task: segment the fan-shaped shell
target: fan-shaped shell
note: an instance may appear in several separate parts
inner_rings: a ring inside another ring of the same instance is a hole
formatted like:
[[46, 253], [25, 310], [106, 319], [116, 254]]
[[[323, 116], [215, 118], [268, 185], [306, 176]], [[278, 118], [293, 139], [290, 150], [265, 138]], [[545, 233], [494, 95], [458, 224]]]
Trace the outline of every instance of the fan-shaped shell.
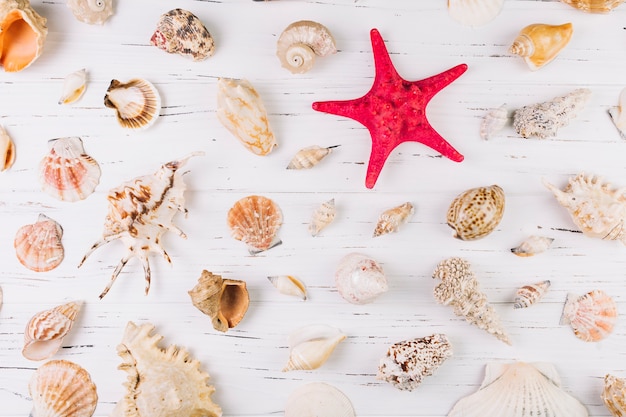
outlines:
[[117, 119], [121, 126], [125, 128], [138, 129], [145, 129], [152, 125], [158, 118], [161, 107], [161, 102], [160, 95], [156, 88], [148, 81], [141, 79], [133, 79], [124, 83], [117, 80], [113, 79], [105, 95], [104, 102], [105, 106], [116, 110]]
[[23, 226], [17, 231], [14, 242], [17, 257], [21, 264], [27, 268], [36, 272], [44, 272], [49, 271], [57, 267], [62, 261], [64, 257], [64, 249], [61, 241], [63, 233], [63, 229], [57, 222], [42, 214], [40, 214], [36, 223]]
[[335, 41], [330, 32], [326, 27], [319, 23], [306, 20], [291, 23], [281, 34], [277, 43], [277, 54], [282, 66], [294, 74], [299, 73], [304, 73], [311, 69], [317, 56], [323, 57], [337, 52]]
[[268, 279], [273, 286], [282, 294], [294, 296], [302, 299], [303, 300], [307, 300], [307, 292], [306, 287], [302, 281], [295, 277], [288, 275], [283, 275], [279, 276], [269, 276]]
[[229, 211], [227, 215], [227, 223], [231, 231], [232, 237], [247, 244], [251, 255], [253, 255], [269, 249], [282, 243], [277, 237], [277, 233], [283, 221], [282, 212], [279, 206], [272, 200], [263, 196], [251, 195], [238, 200]]
[[87, 80], [87, 74], [86, 69], [81, 69], [66, 76], [63, 84], [61, 96], [57, 104], [72, 104], [80, 99], [86, 90]]
[[593, 13], [607, 13], [620, 5], [625, 0], [560, 0], [564, 3], [583, 11]]
[[347, 301], [354, 304], [364, 304], [372, 302], [375, 298], [384, 293], [388, 290], [387, 278], [381, 266], [374, 260], [363, 254], [357, 253], [350, 253], [343, 257], [340, 261], [335, 274], [335, 281], [339, 294]]
[[601, 396], [604, 403], [614, 417], [621, 417], [626, 416], [626, 379], [616, 377], [607, 373], [604, 379], [604, 387]]
[[355, 417], [355, 411], [350, 400], [345, 394], [335, 387], [325, 383], [319, 382], [313, 382], [301, 386], [292, 392], [287, 400], [284, 411], [284, 417]]
[[52, 309], [41, 311], [34, 315], [29, 321], [26, 326], [24, 336], [24, 346], [22, 352], [23, 356], [30, 360], [43, 360], [49, 358], [57, 352], [61, 345], [63, 339], [71, 329], [82, 306], [82, 301], [74, 301], [56, 307]]
[[290, 355], [287, 365], [281, 371], [304, 370], [309, 370], [316, 369], [326, 362], [339, 343], [347, 337], [340, 330], [328, 325], [308, 325], [294, 331], [289, 335]]
[[71, 10], [76, 19], [87, 24], [97, 24], [101, 25], [105, 23], [108, 18], [112, 16], [114, 12], [113, 7], [113, 0], [67, 0], [67, 5]]
[[481, 138], [485, 140], [489, 140], [504, 128], [510, 119], [508, 110], [505, 103], [503, 105], [495, 109], [490, 110], [483, 118], [480, 128], [480, 134]]
[[532, 235], [527, 238], [516, 247], [512, 248], [511, 251], [514, 254], [521, 257], [529, 257], [543, 252], [548, 249], [554, 240], [555, 239], [549, 237]]
[[174, 53], [189, 57], [196, 61], [202, 61], [214, 54], [214, 42], [211, 35], [198, 17], [189, 11], [178, 8], [169, 11], [165, 14], [161, 15], [157, 23], [157, 27], [150, 40], [151, 44], [169, 53]]
[[557, 56], [569, 42], [573, 33], [573, 26], [570, 22], [561, 25], [533, 24], [527, 26], [523, 28], [513, 42], [509, 49], [509, 53], [523, 57], [526, 63], [531, 70], [537, 70], [555, 59]]
[[466, 26], [480, 26], [490, 22], [499, 14], [505, 1], [503, 0], [448, 0], [448, 12], [453, 19]]
[[493, 232], [503, 217], [505, 205], [505, 197], [503, 189], [497, 185], [491, 185], [493, 186], [473, 188], [462, 193], [453, 200], [447, 212], [447, 224], [454, 229], [455, 233], [454, 237], [463, 240], [473, 240], [482, 238]]
[[13, 141], [2, 126], [0, 126], [0, 171], [4, 171], [10, 168], [13, 164], [15, 160], [15, 146]]
[[334, 221], [336, 214], [335, 198], [334, 198], [321, 204], [314, 212], [312, 216], [311, 222], [309, 226], [309, 230], [312, 236], [316, 236], [324, 229]]
[[560, 324], [569, 324], [578, 338], [587, 342], [596, 342], [603, 339], [612, 333], [618, 315], [616, 303], [608, 294], [601, 290], [594, 290], [581, 296], [573, 294], [568, 294], [561, 317]]
[[521, 308], [527, 308], [541, 299], [550, 287], [551, 283], [548, 279], [547, 280], [533, 284], [529, 284], [519, 288], [516, 292], [514, 303], [513, 307], [516, 309]]
[[98, 400], [96, 387], [87, 371], [77, 364], [66, 360], [52, 360], [40, 366], [31, 378], [28, 386], [29, 392], [33, 400], [33, 409], [31, 413], [31, 417], [90, 417], [94, 414]]
[[28, 67], [41, 55], [48, 30], [46, 26], [47, 20], [36, 12], [30, 4], [29, 0], [3, 0], [0, 4], [0, 46], [0, 64], [6, 72], [14, 72], [22, 70]]
[[328, 155], [333, 151], [331, 150], [341, 145], [336, 145], [328, 147], [321, 147], [317, 145], [315, 145], [304, 148], [297, 152], [288, 165], [286, 169], [309, 169], [313, 167], [323, 160]]
[[373, 234], [373, 237], [377, 237], [389, 233], [397, 232], [400, 226], [408, 222], [413, 215], [415, 211], [413, 204], [409, 202], [407, 202], [399, 206], [386, 210], [380, 215]]

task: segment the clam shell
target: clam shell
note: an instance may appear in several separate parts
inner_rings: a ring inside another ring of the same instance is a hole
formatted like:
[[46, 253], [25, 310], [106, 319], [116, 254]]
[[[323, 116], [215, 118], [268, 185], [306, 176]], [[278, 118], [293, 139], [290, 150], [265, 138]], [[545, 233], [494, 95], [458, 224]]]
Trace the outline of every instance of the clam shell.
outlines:
[[17, 257], [21, 264], [32, 271], [39, 272], [44, 272], [49, 271], [57, 267], [62, 261], [64, 257], [64, 249], [61, 240], [63, 232], [62, 228], [57, 222], [42, 214], [40, 214], [36, 223], [23, 226], [17, 231], [14, 242]]
[[604, 380], [604, 386], [601, 397], [605, 405], [614, 417], [622, 417], [626, 415], [626, 380], [623, 378], [619, 378], [609, 374], [606, 374]]
[[26, 326], [24, 334], [24, 345], [22, 353], [25, 358], [35, 361], [47, 359], [55, 354], [61, 346], [63, 339], [71, 329], [82, 306], [82, 301], [73, 301], [53, 308], [36, 313], [29, 321]]
[[76, 19], [84, 23], [91, 24], [97, 24], [102, 25], [114, 14], [113, 5], [113, 0], [67, 0], [67, 5], [71, 10]]
[[537, 70], [555, 59], [558, 55], [569, 42], [573, 33], [573, 26], [570, 22], [561, 25], [533, 24], [527, 26], [523, 28], [513, 42], [509, 49], [509, 53], [523, 57], [525, 62], [531, 70]]
[[295, 370], [308, 370], [317, 369], [326, 362], [339, 343], [345, 339], [346, 335], [339, 330], [331, 326], [325, 325], [309, 325], [296, 330], [289, 335], [290, 355], [287, 365], [282, 370], [283, 372]]
[[160, 95], [156, 88], [148, 81], [141, 79], [133, 79], [124, 83], [117, 80], [113, 79], [105, 95], [104, 100], [105, 106], [116, 110], [117, 119], [121, 126], [125, 128], [138, 129], [145, 129], [152, 125], [158, 118], [161, 107], [161, 102]]
[[2, 47], [0, 51], [0, 64], [6, 72], [15, 72], [20, 71], [28, 67], [41, 55], [48, 30], [46, 26], [47, 20], [36, 12], [30, 4], [29, 0], [3, 0], [0, 4], [0, 43]]
[[316, 145], [305, 148], [297, 152], [288, 165], [286, 169], [309, 169], [313, 167], [323, 160], [328, 155], [332, 152], [333, 149], [341, 145], [337, 145], [328, 147], [321, 147]]
[[10, 168], [13, 164], [15, 160], [15, 146], [13, 141], [2, 126], [0, 126], [0, 171], [4, 171]]
[[450, 16], [456, 21], [467, 26], [480, 26], [490, 22], [499, 15], [505, 0], [448, 0], [448, 11]]
[[291, 23], [281, 34], [277, 43], [277, 54], [282, 66], [294, 74], [305, 73], [311, 69], [317, 56], [323, 57], [337, 52], [335, 41], [330, 32], [327, 28], [319, 23], [306, 20]]
[[335, 198], [334, 198], [321, 204], [314, 212], [312, 216], [311, 222], [309, 226], [309, 231], [312, 236], [316, 236], [324, 229], [334, 221], [336, 214]]
[[554, 239], [549, 237], [532, 235], [527, 238], [516, 247], [511, 249], [511, 252], [516, 255], [522, 257], [529, 257], [543, 252], [547, 250], [550, 246], [553, 243]]
[[176, 53], [190, 58], [196, 61], [202, 61], [214, 54], [214, 41], [209, 32], [198, 17], [189, 11], [178, 8], [169, 11], [165, 14], [161, 15], [157, 23], [157, 27], [150, 40], [151, 44], [169, 53]]
[[480, 137], [485, 140], [489, 140], [493, 137], [504, 128], [510, 119], [508, 110], [505, 103], [503, 105], [495, 109], [490, 110], [484, 117], [481, 123], [480, 130]]
[[623, 0], [560, 0], [564, 3], [583, 11], [593, 13], [607, 13], [611, 11], [625, 1]]
[[617, 107], [613, 107], [608, 110], [610, 116], [614, 124], [618, 130], [622, 138], [626, 138], [626, 87], [620, 93]]
[[483, 187], [473, 188], [462, 193], [453, 200], [447, 212], [447, 223], [455, 232], [454, 237], [463, 240], [474, 240], [482, 238], [493, 232], [500, 222], [504, 214], [505, 202], [505, 197], [503, 189], [497, 185], [492, 185], [487, 187]]
[[313, 382], [301, 386], [292, 392], [287, 400], [284, 411], [284, 417], [318, 417], [322, 416], [331, 417], [356, 417], [355, 411], [350, 400], [345, 394], [335, 387], [325, 383], [319, 382]]
[[294, 296], [302, 299], [303, 300], [307, 300], [307, 292], [306, 287], [303, 282], [295, 277], [288, 275], [283, 275], [279, 276], [269, 276], [268, 279], [273, 286], [282, 294]]
[[373, 237], [377, 237], [389, 233], [397, 232], [400, 226], [408, 222], [413, 215], [415, 211], [413, 204], [409, 202], [407, 202], [399, 206], [386, 210], [380, 215], [373, 234]]
[[573, 294], [568, 294], [561, 317], [560, 324], [569, 324], [578, 338], [587, 342], [597, 342], [605, 338], [612, 333], [615, 324], [618, 316], [617, 307], [615, 301], [607, 294], [601, 290], [594, 290], [581, 296]]
[[340, 261], [335, 274], [335, 281], [339, 294], [347, 301], [354, 304], [364, 304], [372, 302], [375, 298], [384, 293], [388, 290], [387, 279], [381, 266], [374, 260], [363, 254], [357, 253], [350, 253], [343, 257]]
[[231, 231], [232, 237], [247, 244], [251, 255], [253, 255], [276, 246], [282, 243], [277, 237], [277, 233], [283, 221], [282, 212], [277, 204], [272, 200], [262, 196], [252, 195], [238, 200], [229, 211], [227, 215], [227, 223]]
[[94, 414], [98, 400], [96, 387], [87, 371], [77, 364], [66, 360], [54, 360], [41, 365], [31, 377], [28, 387], [29, 393], [33, 400], [33, 408], [30, 417], [90, 417]]
[[85, 69], [81, 69], [70, 74], [65, 77], [60, 98], [57, 104], [70, 104], [79, 100], [83, 95], [86, 90], [87, 78], [87, 73]]
[[516, 309], [521, 308], [526, 308], [530, 306], [540, 300], [545, 294], [549, 288], [552, 283], [548, 280], [537, 283], [523, 286], [518, 289], [515, 296], [514, 303], [513, 307]]

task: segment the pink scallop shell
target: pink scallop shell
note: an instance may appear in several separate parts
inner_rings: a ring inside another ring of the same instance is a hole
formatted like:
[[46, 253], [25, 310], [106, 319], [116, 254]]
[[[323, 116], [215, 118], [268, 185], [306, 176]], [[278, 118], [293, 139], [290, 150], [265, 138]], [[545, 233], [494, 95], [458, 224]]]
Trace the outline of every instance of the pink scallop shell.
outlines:
[[600, 290], [595, 290], [578, 297], [574, 294], [569, 294], [565, 303], [561, 319], [560, 324], [570, 324], [576, 336], [584, 341], [591, 342], [596, 342], [601, 340], [608, 336], [613, 330], [618, 314], [615, 301], [608, 295], [604, 292]]
[[64, 249], [61, 240], [63, 232], [62, 228], [57, 222], [42, 214], [40, 214], [36, 223], [23, 226], [17, 231], [14, 242], [17, 257], [21, 264], [31, 270], [38, 272], [43, 272], [51, 270], [57, 267], [62, 261], [64, 257]]

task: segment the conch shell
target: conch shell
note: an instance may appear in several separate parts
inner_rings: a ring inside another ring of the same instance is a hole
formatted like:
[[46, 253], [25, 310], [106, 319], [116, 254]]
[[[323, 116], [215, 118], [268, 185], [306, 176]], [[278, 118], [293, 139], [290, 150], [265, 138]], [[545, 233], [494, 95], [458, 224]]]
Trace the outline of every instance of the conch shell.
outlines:
[[319, 382], [312, 382], [304, 385], [298, 388], [291, 393], [288, 398], [284, 410], [284, 417], [314, 417], [318, 416], [333, 417], [356, 417], [355, 411], [350, 400], [345, 394], [335, 387], [325, 383]]
[[112, 16], [114, 12], [113, 7], [113, 0], [67, 0], [67, 6], [70, 8], [76, 19], [84, 23], [91, 24], [97, 24], [101, 25], [105, 23], [108, 18]]
[[30, 319], [26, 326], [24, 336], [24, 345], [22, 353], [25, 358], [35, 361], [47, 359], [56, 353], [61, 346], [63, 339], [70, 331], [82, 306], [82, 301], [74, 301], [56, 307], [52, 309], [39, 312]]
[[573, 26], [570, 22], [560, 25], [536, 24], [529, 25], [523, 28], [513, 42], [509, 49], [509, 53], [522, 56], [531, 70], [537, 70], [553, 60], [569, 42], [573, 33]]
[[312, 216], [311, 222], [309, 226], [309, 231], [312, 236], [316, 236], [324, 229], [334, 221], [336, 214], [335, 198], [334, 198], [321, 204], [314, 212]]
[[330, 32], [327, 28], [319, 23], [306, 20], [291, 23], [281, 34], [277, 43], [277, 55], [283, 67], [295, 74], [308, 72], [312, 67], [316, 56], [323, 57], [337, 52], [335, 41]]
[[617, 307], [615, 301], [607, 294], [603, 291], [599, 290], [595, 290], [580, 296], [573, 294], [568, 294], [561, 317], [560, 324], [569, 324], [578, 338], [587, 342], [598, 342], [611, 334], [618, 316]]
[[473, 27], [483, 25], [493, 20], [500, 12], [504, 3], [504, 0], [448, 0], [447, 5], [449, 14], [453, 19], [464, 25]]
[[62, 89], [62, 94], [57, 104], [72, 104], [80, 99], [86, 90], [87, 78], [87, 74], [86, 69], [81, 69], [70, 74], [65, 77]]
[[497, 185], [493, 185], [486, 187], [472, 188], [462, 193], [455, 198], [450, 205], [446, 215], [447, 223], [455, 232], [454, 237], [463, 240], [474, 240], [482, 238], [493, 232], [503, 217], [505, 205], [505, 195], [503, 189]]
[[314, 145], [300, 150], [294, 156], [288, 165], [286, 169], [310, 169], [316, 165], [332, 152], [332, 149], [341, 145], [337, 145], [326, 147], [321, 147], [317, 145]]
[[214, 41], [209, 32], [197, 16], [189, 11], [178, 8], [169, 11], [161, 16], [157, 24], [157, 27], [150, 40], [151, 44], [169, 53], [175, 53], [192, 58], [195, 61], [202, 61], [214, 54]]
[[289, 344], [291, 349], [289, 359], [287, 364], [282, 371], [303, 370], [310, 370], [319, 368], [322, 364], [326, 362], [331, 354], [339, 343], [345, 339], [346, 335], [339, 330], [331, 326], [325, 325], [311, 325], [300, 328], [289, 335]]
[[551, 281], [546, 280], [541, 282], [540, 282], [523, 286], [518, 289], [515, 296], [513, 308], [517, 309], [522, 308], [526, 308], [530, 306], [540, 300], [545, 294], [551, 285]]
[[0, 64], [6, 72], [16, 72], [22, 70], [32, 64], [41, 55], [48, 30], [46, 26], [46, 19], [38, 14], [31, 6], [29, 0], [3, 0], [0, 4], [0, 46]]
[[408, 222], [414, 213], [415, 211], [413, 204], [410, 201], [396, 207], [386, 210], [380, 215], [373, 234], [373, 237], [377, 237], [389, 233], [397, 232], [400, 226]]
[[607, 13], [611, 11], [625, 1], [623, 0], [560, 0], [564, 3], [583, 11], [593, 13]]
[[127, 82], [123, 82], [113, 79], [110, 84], [105, 95], [104, 102], [105, 106], [116, 110], [117, 119], [120, 125], [125, 128], [136, 129], [145, 129], [152, 125], [158, 119], [161, 106], [161, 101], [159, 91], [149, 82], [142, 79], [132, 79]]
[[388, 290], [387, 278], [381, 266], [374, 260], [363, 254], [357, 253], [351, 253], [341, 258], [335, 274], [335, 281], [339, 294], [347, 301], [354, 304], [364, 304], [372, 302], [375, 298], [384, 293]]
[[16, 153], [15, 152], [15, 146], [13, 141], [2, 126], [0, 126], [0, 171], [4, 171], [10, 168], [13, 164], [15, 160]]
[[64, 260], [64, 248], [62, 244], [62, 240], [63, 230], [59, 223], [41, 213], [38, 218], [37, 222], [23, 226], [17, 231], [14, 242], [17, 257], [21, 264], [32, 271], [39, 272], [47, 272], [57, 267]]
[[242, 241], [248, 245], [249, 253], [253, 255], [272, 248], [283, 242], [276, 236], [282, 224], [283, 219], [280, 207], [272, 200], [263, 196], [252, 195], [243, 198], [237, 201], [229, 211], [227, 215], [227, 222], [234, 239]]
[[626, 416], [626, 379], [613, 376], [614, 375], [606, 374], [604, 380], [604, 388], [601, 397], [604, 403], [614, 417], [621, 417]]

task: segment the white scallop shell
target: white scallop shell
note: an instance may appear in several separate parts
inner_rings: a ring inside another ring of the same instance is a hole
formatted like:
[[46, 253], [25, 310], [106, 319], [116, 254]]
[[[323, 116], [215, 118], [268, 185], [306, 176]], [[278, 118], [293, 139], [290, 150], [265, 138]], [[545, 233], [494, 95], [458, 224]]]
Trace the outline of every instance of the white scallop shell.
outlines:
[[277, 54], [282, 66], [295, 74], [306, 72], [312, 68], [316, 56], [326, 56], [337, 52], [335, 41], [330, 32], [326, 27], [316, 22], [303, 20], [290, 24], [281, 34], [277, 43]]
[[0, 126], [0, 171], [4, 171], [10, 168], [13, 164], [15, 160], [15, 146], [13, 141], [2, 126]]
[[110, 84], [105, 95], [104, 102], [105, 106], [116, 110], [117, 119], [121, 126], [125, 128], [138, 129], [145, 129], [152, 125], [158, 119], [161, 106], [161, 101], [160, 94], [153, 84], [143, 79], [133, 79], [124, 83], [117, 80], [113, 79]]
[[622, 138], [626, 138], [626, 87], [620, 93], [617, 107], [613, 107], [608, 110], [610, 116], [614, 124], [618, 130]]
[[87, 73], [85, 69], [81, 69], [70, 74], [65, 77], [60, 98], [57, 104], [70, 104], [79, 100], [83, 95], [86, 90], [87, 80]]
[[483, 118], [480, 128], [480, 137], [485, 140], [490, 139], [502, 130], [510, 120], [506, 104], [503, 105], [495, 109], [490, 110]]
[[73, 301], [56, 307], [52, 309], [42, 311], [35, 314], [29, 321], [26, 326], [24, 334], [24, 345], [22, 353], [25, 358], [35, 361], [47, 359], [56, 353], [61, 346], [64, 337], [68, 334], [71, 329], [82, 306], [83, 301]]
[[450, 16], [456, 21], [467, 26], [481, 26], [493, 20], [500, 12], [503, 6], [504, 0], [448, 0], [448, 11]]
[[307, 300], [307, 292], [306, 287], [303, 282], [295, 277], [288, 275], [283, 275], [279, 276], [269, 276], [268, 279], [273, 286], [282, 294], [294, 296], [302, 299], [303, 300]]
[[71, 10], [77, 20], [89, 24], [97, 24], [102, 25], [114, 13], [113, 8], [113, 0], [67, 0], [67, 5]]
[[289, 335], [290, 355], [287, 365], [281, 371], [304, 370], [309, 370], [316, 369], [326, 362], [339, 343], [347, 337], [340, 330], [328, 325], [308, 325], [294, 331]]
[[511, 249], [511, 252], [516, 255], [522, 257], [526, 257], [533, 256], [537, 254], [541, 253], [548, 249], [555, 239], [543, 236], [531, 235], [522, 242], [516, 247]]
[[386, 277], [382, 268], [376, 261], [363, 254], [357, 253], [350, 253], [341, 259], [335, 274], [335, 280], [338, 292], [347, 301], [354, 304], [364, 304], [372, 302], [375, 298], [389, 290]]
[[284, 417], [355, 417], [355, 411], [349, 398], [342, 392], [338, 389], [328, 384], [320, 382], [313, 382], [301, 386], [292, 392], [288, 398], [285, 406]]
[[309, 226], [309, 230], [312, 236], [317, 236], [320, 232], [334, 221], [336, 214], [335, 198], [334, 198], [321, 204], [314, 212], [312, 216], [311, 222]]

